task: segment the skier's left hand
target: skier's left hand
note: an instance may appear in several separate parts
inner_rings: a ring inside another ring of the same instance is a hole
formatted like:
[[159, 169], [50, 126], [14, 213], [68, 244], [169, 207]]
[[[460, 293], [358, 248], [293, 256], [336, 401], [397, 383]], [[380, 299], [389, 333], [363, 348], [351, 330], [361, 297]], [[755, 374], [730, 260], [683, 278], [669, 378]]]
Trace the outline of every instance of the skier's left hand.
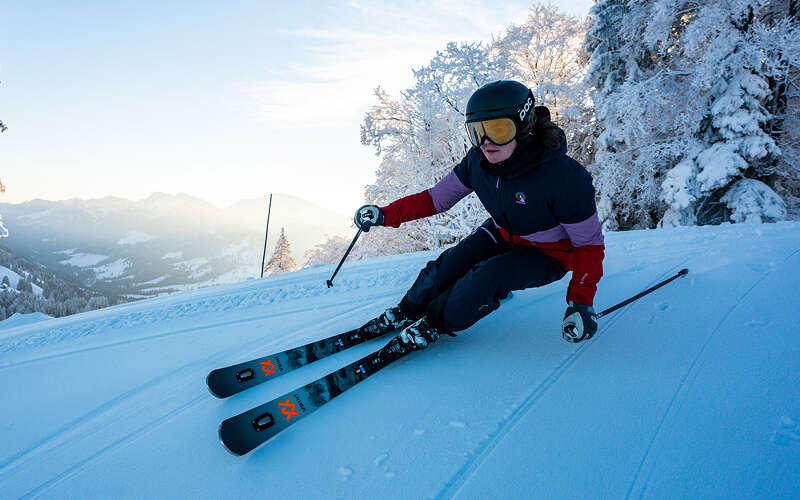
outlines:
[[594, 317], [594, 311], [592, 307], [585, 304], [574, 302], [570, 302], [566, 310], [562, 324], [562, 336], [567, 342], [575, 343], [592, 338], [597, 330], [597, 323]]

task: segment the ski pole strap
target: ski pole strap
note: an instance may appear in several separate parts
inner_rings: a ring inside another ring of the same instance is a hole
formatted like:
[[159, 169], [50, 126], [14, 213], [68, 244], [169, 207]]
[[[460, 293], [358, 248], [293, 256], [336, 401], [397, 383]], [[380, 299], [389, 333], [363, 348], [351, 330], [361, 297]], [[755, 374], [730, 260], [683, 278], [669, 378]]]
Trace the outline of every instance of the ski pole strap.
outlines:
[[685, 275], [689, 272], [688, 268], [684, 268], [671, 277], [647, 289], [642, 292], [627, 299], [595, 315], [594, 318], [596, 320], [629, 304], [680, 277]]
[[333, 280], [343, 264], [361, 234], [363, 230], [360, 227], [357, 233], [349, 246], [334, 272], [330, 279], [326, 281], [328, 289], [333, 286]]

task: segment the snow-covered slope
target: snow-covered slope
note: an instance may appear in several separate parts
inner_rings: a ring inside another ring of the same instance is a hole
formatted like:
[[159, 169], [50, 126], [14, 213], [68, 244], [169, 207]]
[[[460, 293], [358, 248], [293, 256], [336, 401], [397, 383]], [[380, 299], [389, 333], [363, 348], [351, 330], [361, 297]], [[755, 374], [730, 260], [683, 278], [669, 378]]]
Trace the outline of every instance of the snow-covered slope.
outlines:
[[[20, 275], [4, 266], [0, 266], [0, 276], [9, 278], [9, 288], [16, 289], [18, 285], [20, 279], [24, 279]], [[33, 292], [37, 295], [42, 295], [42, 288], [32, 283], [31, 285]]]
[[783, 223], [763, 226], [738, 225], [608, 234], [605, 272], [595, 306], [606, 307], [687, 266], [690, 275], [601, 320], [597, 338], [577, 346], [564, 342], [558, 334], [567, 280], [518, 293], [499, 310], [455, 338], [447, 338], [386, 368], [247, 456], [231, 457], [217, 441], [219, 421], [273, 398], [380, 347], [382, 340], [352, 349], [226, 400], [217, 400], [206, 391], [205, 376], [212, 368], [291, 347], [358, 325], [397, 301], [432, 252], [346, 263], [333, 289], [324, 287], [332, 267], [316, 267], [291, 274], [149, 300], [0, 331], [0, 496], [59, 498], [119, 497], [198, 498], [322, 497], [447, 498], [797, 498], [800, 494], [800, 349], [797, 288], [800, 277], [800, 224]]

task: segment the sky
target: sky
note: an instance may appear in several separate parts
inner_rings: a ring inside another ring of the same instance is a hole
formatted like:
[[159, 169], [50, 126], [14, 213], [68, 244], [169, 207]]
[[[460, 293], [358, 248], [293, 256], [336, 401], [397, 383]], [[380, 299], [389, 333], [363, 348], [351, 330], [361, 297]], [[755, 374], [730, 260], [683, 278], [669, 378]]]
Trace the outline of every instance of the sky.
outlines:
[[[413, 69], [423, 66], [450, 41], [488, 41], [512, 23], [523, 23], [532, 2], [519, 0], [361, 1], [278, 2], [274, 1], [182, 2], [145, 1], [19, 2], [0, 0], [0, 29], [5, 36], [0, 51], [0, 118], [9, 129], [0, 136], [0, 178], [7, 189], [0, 202], [18, 203], [37, 198], [53, 200], [115, 196], [136, 200], [155, 192], [191, 194], [222, 207], [273, 192], [293, 194], [339, 213], [350, 213], [363, 203], [364, 186], [373, 182], [379, 161], [372, 148], [360, 144], [360, 124], [374, 102], [373, 90], [380, 85], [394, 95], [413, 85]], [[565, 0], [556, 4], [563, 12], [582, 17], [587, 14], [593, 0]]]

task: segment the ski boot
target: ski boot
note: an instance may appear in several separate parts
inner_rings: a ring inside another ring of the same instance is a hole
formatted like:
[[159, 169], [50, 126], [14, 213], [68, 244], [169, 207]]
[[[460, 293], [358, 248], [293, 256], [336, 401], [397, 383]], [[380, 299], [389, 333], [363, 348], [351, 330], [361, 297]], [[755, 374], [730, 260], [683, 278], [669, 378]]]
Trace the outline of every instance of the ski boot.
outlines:
[[401, 341], [412, 350], [425, 349], [429, 344], [438, 340], [441, 333], [445, 333], [429, 325], [426, 318], [422, 318], [421, 320], [406, 328], [399, 334]]
[[379, 363], [385, 363], [399, 358], [413, 351], [426, 348], [431, 343], [437, 341], [441, 333], [456, 336], [447, 332], [440, 331], [435, 328], [428, 325], [427, 320], [423, 318], [412, 325], [406, 328], [400, 333], [391, 339], [389, 343], [380, 351], [380, 356], [377, 358]]
[[359, 333], [366, 339], [376, 338], [389, 333], [400, 330], [413, 323], [413, 320], [405, 315], [399, 306], [388, 309], [378, 317], [371, 320], [359, 328]]

